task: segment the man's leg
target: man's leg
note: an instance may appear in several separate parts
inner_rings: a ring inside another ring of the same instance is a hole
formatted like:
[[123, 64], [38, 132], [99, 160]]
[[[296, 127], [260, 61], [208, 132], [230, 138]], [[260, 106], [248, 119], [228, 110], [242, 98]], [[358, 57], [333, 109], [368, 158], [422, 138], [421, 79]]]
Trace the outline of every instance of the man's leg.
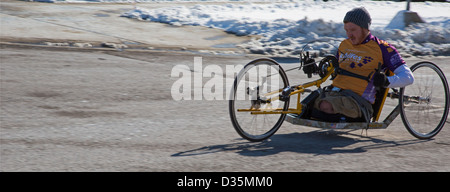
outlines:
[[322, 111], [329, 114], [335, 114], [333, 107], [331, 103], [325, 100], [321, 100], [323, 101], [320, 101], [319, 106], [320, 111]]
[[324, 97], [317, 100], [316, 99], [315, 108], [327, 114], [339, 114], [337, 113], [344, 115], [348, 117], [355, 118], [361, 117], [362, 113], [358, 103], [355, 100], [348, 96], [344, 96], [339, 93], [333, 92], [326, 92]]

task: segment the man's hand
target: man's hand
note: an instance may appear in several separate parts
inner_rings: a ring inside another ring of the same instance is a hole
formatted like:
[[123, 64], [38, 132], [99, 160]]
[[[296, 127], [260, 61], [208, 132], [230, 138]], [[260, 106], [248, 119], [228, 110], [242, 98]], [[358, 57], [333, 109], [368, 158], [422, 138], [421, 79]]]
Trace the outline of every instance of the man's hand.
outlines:
[[373, 84], [377, 87], [381, 87], [386, 88], [390, 83], [387, 77], [384, 72], [376, 72], [373, 77]]

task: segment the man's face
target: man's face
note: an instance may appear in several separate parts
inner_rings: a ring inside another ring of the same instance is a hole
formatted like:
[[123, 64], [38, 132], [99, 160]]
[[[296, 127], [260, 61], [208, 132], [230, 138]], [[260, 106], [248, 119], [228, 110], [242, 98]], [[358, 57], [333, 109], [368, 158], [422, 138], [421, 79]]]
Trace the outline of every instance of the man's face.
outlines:
[[344, 24], [344, 28], [346, 32], [346, 34], [348, 38], [352, 43], [354, 45], [358, 45], [365, 39], [368, 34], [368, 30], [361, 27], [351, 22], [348, 22]]

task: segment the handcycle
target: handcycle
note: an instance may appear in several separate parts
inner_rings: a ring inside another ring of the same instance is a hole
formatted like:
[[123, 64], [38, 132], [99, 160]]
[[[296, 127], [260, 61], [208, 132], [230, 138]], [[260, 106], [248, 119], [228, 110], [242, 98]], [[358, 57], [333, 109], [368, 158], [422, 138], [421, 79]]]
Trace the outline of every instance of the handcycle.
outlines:
[[[330, 78], [334, 78], [340, 70], [338, 61], [335, 56], [328, 55], [316, 62], [317, 55], [305, 50], [306, 45], [300, 53], [300, 67], [296, 68], [301, 69], [311, 78], [313, 74], [319, 75], [320, 79], [300, 84], [290, 85], [286, 72], [279, 63], [269, 58], [256, 59], [245, 65], [235, 78], [229, 101], [229, 114], [234, 128], [241, 137], [253, 142], [262, 141], [269, 138], [280, 128], [284, 121], [297, 125], [327, 129], [386, 129], [400, 113], [402, 121], [408, 132], [418, 139], [431, 139], [441, 131], [447, 121], [449, 110], [449, 89], [447, 80], [441, 69], [434, 63], [427, 61], [418, 62], [410, 67], [415, 79], [414, 84], [398, 89], [393, 89], [377, 87], [376, 102], [372, 104], [373, 114], [369, 121], [351, 122], [344, 121], [332, 122], [319, 120], [304, 114], [310, 109], [311, 98], [316, 98], [325, 88], [321, 86]], [[378, 121], [387, 98], [398, 99], [398, 103], [395, 107], [383, 121]], [[290, 108], [291, 99], [295, 101], [294, 106]], [[392, 74], [390, 70], [385, 70], [386, 75]], [[313, 91], [311, 87], [318, 88]], [[302, 101], [302, 95], [306, 95]]]

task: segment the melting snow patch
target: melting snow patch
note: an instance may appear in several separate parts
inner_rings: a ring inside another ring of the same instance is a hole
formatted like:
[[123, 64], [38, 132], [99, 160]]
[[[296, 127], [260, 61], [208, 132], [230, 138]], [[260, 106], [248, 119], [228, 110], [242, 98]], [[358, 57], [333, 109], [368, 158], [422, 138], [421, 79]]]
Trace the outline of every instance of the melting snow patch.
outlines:
[[371, 30], [374, 35], [391, 43], [404, 54], [421, 55], [450, 55], [450, 18], [447, 13], [450, 8], [449, 3], [436, 3], [426, 2], [420, 10], [423, 18], [434, 22], [415, 24], [406, 28], [393, 18], [406, 4], [400, 3], [377, 1], [365, 1], [360, 3], [356, 2], [351, 6], [341, 1], [320, 2], [316, 1], [306, 1], [294, 3], [248, 4], [202, 5], [169, 7], [157, 9], [144, 9], [138, 7], [121, 15], [125, 17], [148, 21], [165, 23], [173, 25], [185, 25], [202, 26], [221, 29], [239, 36], [250, 35], [258, 35], [262, 37], [238, 46], [254, 53], [273, 55], [296, 55], [301, 48], [307, 44], [314, 49], [320, 50], [320, 54], [331, 54], [346, 36], [343, 26], [342, 19], [347, 11], [353, 7], [366, 6], [371, 14], [373, 20]]

